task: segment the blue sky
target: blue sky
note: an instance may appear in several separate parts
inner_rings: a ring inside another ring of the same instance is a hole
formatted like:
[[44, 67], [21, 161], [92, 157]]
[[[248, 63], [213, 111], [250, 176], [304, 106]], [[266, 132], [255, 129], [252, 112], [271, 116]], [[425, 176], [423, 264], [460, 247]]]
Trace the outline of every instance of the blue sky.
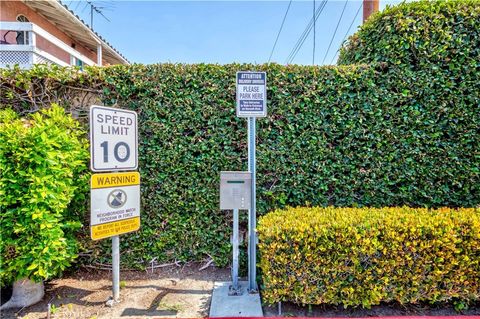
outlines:
[[[162, 63], [166, 62], [183, 63], [264, 63], [268, 60], [289, 1], [93, 1], [94, 5], [103, 8], [103, 13], [110, 21], [106, 20], [98, 14], [94, 14], [94, 29], [132, 62], [145, 63]], [[355, 15], [363, 3], [359, 0], [328, 0], [316, 23], [315, 65], [335, 63], [337, 51], [353, 20], [353, 24], [348, 34], [354, 33], [362, 21], [362, 8], [354, 20]], [[293, 0], [271, 61], [284, 64], [306, 26], [312, 17], [313, 1], [303, 1]], [[298, 64], [313, 64], [313, 32], [311, 32], [291, 63]], [[90, 8], [86, 1], [62, 1], [88, 24], [90, 24]], [[388, 4], [394, 4], [400, 2], [395, 0], [380, 0], [380, 10]], [[334, 32], [344, 7], [346, 7], [335, 36]], [[333, 36], [333, 41], [327, 54], [328, 46]], [[316, 0], [317, 8], [323, 1]]]

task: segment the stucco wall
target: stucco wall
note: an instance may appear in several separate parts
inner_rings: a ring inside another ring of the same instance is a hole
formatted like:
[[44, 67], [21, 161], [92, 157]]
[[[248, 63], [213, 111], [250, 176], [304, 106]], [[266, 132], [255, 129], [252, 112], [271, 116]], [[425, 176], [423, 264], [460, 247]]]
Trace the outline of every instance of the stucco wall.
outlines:
[[[31, 22], [37, 25], [69, 46], [75, 46], [75, 50], [76, 50], [90, 59], [95, 62], [97, 62], [97, 56], [96, 51], [94, 52], [84, 47], [61, 31], [55, 25], [51, 23], [45, 18], [31, 9], [21, 1], [6, 1], [0, 0], [0, 21], [7, 21], [12, 22], [16, 21], [18, 15], [23, 15]], [[49, 53], [67, 63], [70, 63], [70, 55], [66, 52], [38, 35], [37, 37], [37, 47]], [[16, 43], [15, 39], [16, 33], [11, 31], [6, 38], [9, 43]], [[2, 40], [5, 33], [4, 29], [0, 34]]]

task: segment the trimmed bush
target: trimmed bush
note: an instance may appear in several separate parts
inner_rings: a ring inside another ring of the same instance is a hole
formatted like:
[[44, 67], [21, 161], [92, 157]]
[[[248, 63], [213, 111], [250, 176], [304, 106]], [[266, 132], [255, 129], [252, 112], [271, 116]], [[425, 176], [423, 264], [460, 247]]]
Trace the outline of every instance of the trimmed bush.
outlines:
[[260, 258], [264, 287], [262, 295], [267, 302], [291, 301], [300, 304], [327, 304], [368, 307], [384, 302], [414, 303], [427, 302], [431, 303], [452, 301], [462, 305], [480, 300], [480, 209], [456, 209], [443, 208], [432, 210], [421, 208], [291, 208], [273, 212], [261, 218], [258, 226]]
[[1, 231], [0, 242], [0, 282], [2, 286], [18, 279], [26, 278], [38, 281], [51, 278], [61, 273], [76, 258], [77, 244], [74, 232], [81, 227], [79, 215], [69, 206], [74, 199], [80, 199], [88, 186], [87, 162], [88, 158], [88, 141], [83, 137], [85, 133], [76, 121], [66, 115], [63, 109], [54, 105], [49, 109], [45, 109], [26, 118], [21, 119], [11, 110], [0, 110], [0, 227]]

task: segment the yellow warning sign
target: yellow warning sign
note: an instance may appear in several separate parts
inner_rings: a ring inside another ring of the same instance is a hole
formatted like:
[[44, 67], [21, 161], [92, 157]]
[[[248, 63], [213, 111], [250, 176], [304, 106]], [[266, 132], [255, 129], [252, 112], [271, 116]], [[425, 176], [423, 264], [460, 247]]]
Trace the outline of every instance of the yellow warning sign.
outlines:
[[97, 240], [106, 238], [135, 231], [137, 231], [140, 227], [140, 217], [136, 217], [132, 218], [103, 224], [95, 225], [91, 226], [91, 237], [93, 240]]
[[124, 186], [139, 185], [140, 183], [140, 174], [137, 172], [126, 172], [122, 173], [111, 173], [93, 174], [91, 177], [91, 189], [103, 188]]

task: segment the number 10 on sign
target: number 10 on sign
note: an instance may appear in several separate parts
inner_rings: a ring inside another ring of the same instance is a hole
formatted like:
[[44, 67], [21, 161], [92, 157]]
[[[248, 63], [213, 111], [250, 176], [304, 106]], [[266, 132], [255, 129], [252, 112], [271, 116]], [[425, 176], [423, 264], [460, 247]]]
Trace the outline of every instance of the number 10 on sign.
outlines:
[[115, 108], [93, 105], [90, 109], [90, 131], [91, 153], [91, 169], [94, 171], [112, 171], [133, 170], [137, 169], [138, 165], [137, 147], [138, 141], [137, 116], [136, 112]]

